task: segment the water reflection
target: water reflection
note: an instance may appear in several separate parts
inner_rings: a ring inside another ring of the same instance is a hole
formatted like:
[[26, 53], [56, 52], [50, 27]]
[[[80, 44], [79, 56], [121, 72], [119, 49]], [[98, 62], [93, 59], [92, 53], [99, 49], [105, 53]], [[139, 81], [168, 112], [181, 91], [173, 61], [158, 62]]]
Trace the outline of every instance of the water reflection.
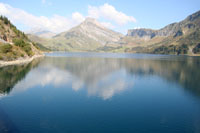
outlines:
[[[0, 93], [5, 94], [9, 93], [14, 86], [13, 92], [24, 90], [31, 88], [35, 86], [45, 86], [50, 85], [58, 88], [62, 86], [66, 86], [71, 85], [71, 88], [75, 91], [87, 90], [88, 96], [97, 96], [103, 99], [109, 99], [116, 94], [120, 93], [129, 88], [133, 88], [134, 84], [134, 77], [139, 77], [158, 76], [164, 79], [169, 82], [173, 82], [181, 86], [186, 90], [200, 97], [200, 82], [197, 81], [200, 79], [200, 70], [199, 72], [200, 63], [199, 59], [194, 57], [174, 57], [168, 56], [164, 58], [158, 58], [159, 56], [155, 58], [92, 58], [70, 57], [47, 57], [43, 60], [40, 63], [36, 69], [32, 69], [38, 62], [35, 63], [33, 62], [27, 65], [21, 66], [13, 66], [2, 68], [0, 68]], [[23, 79], [30, 69], [32, 70], [27, 77]]]
[[35, 60], [28, 64], [18, 65], [9, 66], [5, 67], [1, 67], [0, 70], [0, 97], [1, 97], [10, 93], [10, 92], [17, 83], [25, 78], [26, 74], [32, 69], [38, 65], [38, 63], [42, 60], [40, 59], [35, 59]]
[[[14, 87], [18, 82], [23, 81], [25, 77], [29, 71], [37, 66], [41, 60], [42, 59], [35, 59], [35, 60], [28, 64], [26, 64], [14, 66], [1, 67], [0, 70], [0, 98], [2, 98], [7, 95], [11, 92], [12, 92]], [[1, 103], [0, 105], [0, 132], [13, 132], [18, 133], [19, 131], [15, 125], [12, 121], [8, 114], [1, 108]]]

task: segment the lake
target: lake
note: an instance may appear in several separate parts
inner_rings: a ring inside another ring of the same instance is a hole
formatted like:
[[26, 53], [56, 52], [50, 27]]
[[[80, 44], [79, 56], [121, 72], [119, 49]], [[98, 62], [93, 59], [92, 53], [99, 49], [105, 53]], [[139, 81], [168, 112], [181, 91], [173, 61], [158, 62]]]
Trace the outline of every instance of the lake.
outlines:
[[111, 133], [122, 132], [153, 133], [157, 132], [164, 133], [184, 133], [189, 132], [200, 133], [200, 57], [175, 56], [159, 55], [137, 54], [85, 53], [49, 53], [43, 58], [37, 59], [28, 64], [13, 66], [9, 66], [0, 68], [0, 132], [18, 132], [27, 133], [31, 132], [35, 133], [46, 132], [68, 132], [77, 133], [81, 132], [88, 133], [101, 133], [106, 132]]

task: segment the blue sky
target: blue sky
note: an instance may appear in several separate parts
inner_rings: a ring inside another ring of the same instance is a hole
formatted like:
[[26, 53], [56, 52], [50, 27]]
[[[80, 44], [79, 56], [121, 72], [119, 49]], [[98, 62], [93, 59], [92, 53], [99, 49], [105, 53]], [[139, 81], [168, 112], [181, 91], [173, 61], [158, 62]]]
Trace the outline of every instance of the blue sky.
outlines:
[[182, 20], [189, 15], [199, 10], [200, 10], [200, 0], [166, 0], [168, 1], [160, 0], [121, 0], [36, 0], [32, 1], [26, 0], [0, 0], [0, 14], [6, 15], [20, 30], [27, 31], [33, 29], [37, 29], [42, 28], [56, 32], [62, 32], [63, 30], [67, 30], [83, 21], [87, 16], [94, 17], [101, 22], [106, 26], [114, 30], [121, 32], [125, 34], [128, 29], [132, 29], [136, 27], [145, 28], [149, 28], [158, 29], [163, 27], [170, 23], [177, 22]]

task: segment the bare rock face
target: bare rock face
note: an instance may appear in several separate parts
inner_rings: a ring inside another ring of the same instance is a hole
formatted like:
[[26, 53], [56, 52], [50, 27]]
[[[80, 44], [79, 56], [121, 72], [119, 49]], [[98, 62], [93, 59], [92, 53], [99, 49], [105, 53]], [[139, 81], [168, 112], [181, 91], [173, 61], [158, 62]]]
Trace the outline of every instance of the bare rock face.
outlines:
[[131, 36], [137, 38], [143, 38], [150, 39], [154, 37], [157, 33], [155, 30], [142, 28], [143, 29], [138, 29], [128, 30], [128, 32], [127, 36]]
[[4, 41], [8, 41], [7, 36], [5, 35], [3, 35], [3, 39]]
[[128, 32], [127, 36], [131, 36], [137, 38], [146, 38], [151, 39], [157, 36], [165, 37], [175, 35], [179, 30], [180, 32], [180, 25], [178, 23], [175, 23], [171, 24], [159, 30], [147, 29], [143, 28], [139, 29], [128, 30]]
[[189, 16], [184, 20], [178, 23], [173, 23], [168, 25], [161, 29], [157, 30], [141, 28], [142, 29], [134, 29], [128, 30], [127, 36], [134, 37], [134, 38], [138, 38], [151, 39], [158, 36], [159, 37], [166, 37], [171, 36], [176, 37], [181, 36], [185, 34], [186, 34], [192, 30], [196, 30], [195, 29], [200, 27], [200, 11], [197, 12]]
[[181, 22], [175, 23], [170, 24], [161, 29], [157, 30], [147, 29], [133, 29], [128, 31], [128, 33], [125, 38], [129, 38], [127, 40], [129, 41], [128, 44], [134, 44], [136, 48], [131, 49], [135, 52], [138, 52], [138, 50], [137, 46], [141, 47], [139, 52], [147, 52], [151, 53], [162, 54], [194, 54], [199, 53], [200, 33], [200, 11], [197, 12], [189, 16]]

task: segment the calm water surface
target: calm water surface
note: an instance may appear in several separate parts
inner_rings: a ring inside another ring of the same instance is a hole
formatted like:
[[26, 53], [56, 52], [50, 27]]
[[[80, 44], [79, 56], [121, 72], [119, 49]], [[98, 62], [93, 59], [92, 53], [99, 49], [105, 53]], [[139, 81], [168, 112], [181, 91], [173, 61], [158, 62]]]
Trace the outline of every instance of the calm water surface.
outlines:
[[31, 132], [35, 133], [46, 132], [82, 132], [86, 133], [107, 132], [132, 132], [142, 133], [144, 132], [180, 133], [190, 133], [188, 132], [200, 133], [200, 57], [171, 56], [136, 54], [117, 54], [83, 53], [52, 53], [41, 59], [37, 59], [28, 64], [15, 66], [11, 66], [0, 68], [0, 132], [18, 132], [27, 133]]

